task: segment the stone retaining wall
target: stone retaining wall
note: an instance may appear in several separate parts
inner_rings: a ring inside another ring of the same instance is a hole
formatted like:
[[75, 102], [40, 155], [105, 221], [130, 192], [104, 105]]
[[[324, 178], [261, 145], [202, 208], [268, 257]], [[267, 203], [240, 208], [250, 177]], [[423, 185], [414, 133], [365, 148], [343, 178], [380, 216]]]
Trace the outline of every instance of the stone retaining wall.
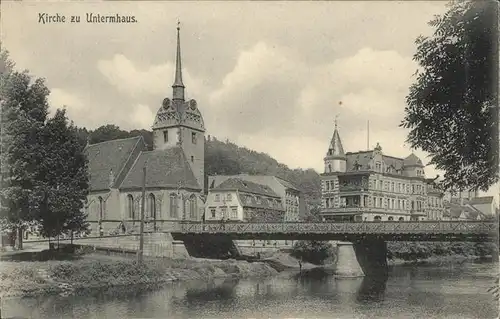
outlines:
[[[167, 233], [146, 233], [144, 236], [144, 255], [151, 257], [185, 258], [189, 257], [183, 242], [179, 241], [174, 241], [171, 235]], [[120, 249], [130, 251], [138, 251], [139, 247], [140, 235], [131, 235], [129, 236], [111, 237], [74, 239], [74, 244], [104, 248]]]

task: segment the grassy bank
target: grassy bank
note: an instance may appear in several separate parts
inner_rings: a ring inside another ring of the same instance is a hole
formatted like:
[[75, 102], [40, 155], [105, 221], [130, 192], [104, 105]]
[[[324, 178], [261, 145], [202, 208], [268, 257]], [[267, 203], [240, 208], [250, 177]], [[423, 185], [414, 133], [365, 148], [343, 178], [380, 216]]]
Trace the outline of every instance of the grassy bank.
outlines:
[[32, 296], [48, 294], [77, 294], [93, 289], [131, 285], [144, 285], [153, 287], [163, 283], [184, 280], [204, 280], [213, 278], [230, 277], [241, 278], [255, 276], [268, 276], [276, 274], [276, 270], [264, 263], [249, 263], [245, 261], [226, 260], [222, 261], [188, 259], [190, 260], [154, 259], [146, 259], [142, 265], [133, 260], [88, 255], [83, 258], [69, 261], [60, 261], [30, 262], [26, 261], [18, 262], [0, 262], [0, 296]]

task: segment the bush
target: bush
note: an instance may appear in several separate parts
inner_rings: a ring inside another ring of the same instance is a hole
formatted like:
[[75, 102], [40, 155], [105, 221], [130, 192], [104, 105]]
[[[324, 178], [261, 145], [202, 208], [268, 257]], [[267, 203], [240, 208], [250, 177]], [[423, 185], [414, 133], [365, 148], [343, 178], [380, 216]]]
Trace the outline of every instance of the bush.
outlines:
[[335, 257], [335, 252], [333, 246], [329, 242], [317, 241], [299, 241], [295, 243], [295, 244], [291, 253], [292, 256], [296, 258], [313, 264], [320, 265], [324, 264], [326, 260], [330, 258]]
[[434, 256], [450, 256], [479, 257], [486, 257], [498, 255], [498, 246], [492, 242], [475, 243], [469, 242], [388, 242], [388, 256], [390, 259], [397, 258], [408, 261], [414, 261], [418, 259], [425, 259]]

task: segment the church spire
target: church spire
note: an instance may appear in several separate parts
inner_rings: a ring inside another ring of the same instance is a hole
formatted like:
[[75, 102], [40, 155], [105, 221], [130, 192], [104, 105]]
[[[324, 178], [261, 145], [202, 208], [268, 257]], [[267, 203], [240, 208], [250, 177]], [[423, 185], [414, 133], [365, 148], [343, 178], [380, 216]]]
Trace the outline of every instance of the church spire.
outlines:
[[182, 80], [181, 54], [180, 45], [180, 23], [178, 20], [177, 25], [177, 46], [176, 61], [175, 80], [173, 86], [172, 84], [173, 92], [173, 100], [184, 100], [184, 89], [185, 87]]

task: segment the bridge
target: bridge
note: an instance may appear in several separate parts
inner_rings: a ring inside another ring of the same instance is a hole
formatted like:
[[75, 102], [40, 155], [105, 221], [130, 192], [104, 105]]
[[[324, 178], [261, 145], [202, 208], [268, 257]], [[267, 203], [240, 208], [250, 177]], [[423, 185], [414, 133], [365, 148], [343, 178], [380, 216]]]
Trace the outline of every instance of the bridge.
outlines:
[[356, 240], [374, 236], [387, 241], [469, 241], [478, 242], [497, 239], [499, 224], [493, 221], [388, 221], [386, 222], [328, 222], [312, 223], [294, 222], [272, 223], [256, 223], [234, 222], [216, 223], [182, 222], [167, 230], [176, 236], [214, 235], [218, 234], [228, 236], [233, 239], [294, 240]]
[[[237, 222], [209, 222], [169, 220], [155, 220], [147, 223], [145, 227], [145, 232], [150, 234], [161, 233], [168, 233], [176, 241], [182, 241], [188, 253], [193, 257], [218, 258], [222, 255], [229, 254], [233, 256], [240, 254], [234, 240], [318, 240], [323, 241], [334, 240], [338, 241], [337, 248], [336, 272], [339, 277], [349, 277], [374, 274], [379, 275], [387, 272], [387, 241], [466, 241], [473, 242], [498, 241], [499, 222], [494, 220], [482, 221], [395, 221], [373, 222], [318, 222], [314, 223], [302, 222], [261, 223]], [[109, 221], [101, 221], [102, 227], [107, 230], [119, 230], [121, 221]], [[137, 234], [139, 221], [126, 221], [128, 231]], [[92, 229], [97, 230], [97, 221], [92, 221]]]

